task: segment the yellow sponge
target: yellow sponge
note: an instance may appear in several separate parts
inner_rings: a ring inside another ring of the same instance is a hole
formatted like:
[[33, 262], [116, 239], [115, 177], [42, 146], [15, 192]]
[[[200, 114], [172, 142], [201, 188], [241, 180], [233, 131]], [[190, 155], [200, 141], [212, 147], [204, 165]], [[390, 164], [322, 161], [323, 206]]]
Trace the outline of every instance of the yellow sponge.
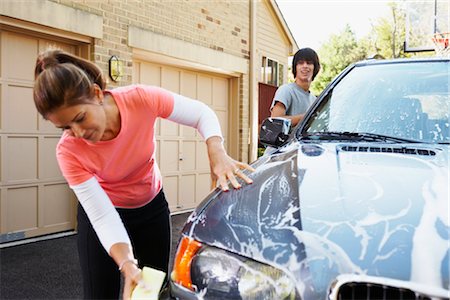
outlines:
[[165, 278], [165, 272], [148, 267], [144, 267], [142, 271], [142, 276], [146, 287], [136, 286], [132, 293], [131, 299], [134, 300], [142, 299], [149, 300], [157, 300], [159, 295], [160, 290]]

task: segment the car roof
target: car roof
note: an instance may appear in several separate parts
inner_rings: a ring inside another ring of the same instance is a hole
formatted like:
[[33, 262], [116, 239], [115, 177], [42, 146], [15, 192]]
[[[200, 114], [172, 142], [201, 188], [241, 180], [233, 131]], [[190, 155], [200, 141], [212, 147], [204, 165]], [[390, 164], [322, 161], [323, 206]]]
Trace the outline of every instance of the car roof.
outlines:
[[418, 63], [429, 62], [440, 62], [438, 61], [446, 62], [450, 62], [450, 58], [444, 57], [423, 57], [419, 58], [408, 58], [386, 59], [369, 59], [357, 62], [354, 64], [355, 66], [374, 65], [388, 64], [405, 63], [415, 63], [420, 62]]

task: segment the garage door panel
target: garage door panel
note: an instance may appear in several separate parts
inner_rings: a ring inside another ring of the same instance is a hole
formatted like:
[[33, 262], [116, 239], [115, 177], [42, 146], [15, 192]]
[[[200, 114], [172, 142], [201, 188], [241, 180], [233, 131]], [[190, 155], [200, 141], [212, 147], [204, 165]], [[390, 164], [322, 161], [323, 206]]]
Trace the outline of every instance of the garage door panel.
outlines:
[[165, 119], [160, 119], [159, 122], [159, 131], [161, 136], [168, 137], [174, 137], [179, 135], [179, 131], [180, 127], [181, 126], [176, 123]]
[[209, 171], [210, 167], [209, 165], [209, 161], [206, 144], [205, 142], [198, 142], [197, 146], [196, 157], [196, 169], [198, 170], [205, 171]]
[[175, 211], [177, 210], [178, 202], [178, 176], [163, 176], [164, 190], [165, 195], [169, 205], [169, 207], [171, 211]]
[[197, 184], [196, 187], [196, 195], [197, 203], [195, 204], [199, 204], [211, 191], [211, 177], [209, 173], [198, 174], [198, 181], [203, 183], [201, 184]]
[[[7, 84], [3, 83], [1, 80], [1, 73], [0, 75], [0, 131], [3, 130], [6, 125], [5, 124], [5, 117], [3, 112], [3, 108], [6, 103], [6, 100], [4, 99], [8, 98], [5, 96], [7, 89]], [[1, 68], [1, 61], [0, 62], [0, 70]], [[1, 52], [1, 48], [0, 50]]]
[[32, 87], [8, 86], [8, 98], [2, 106], [2, 117], [6, 122], [5, 129], [11, 132], [35, 132], [38, 128], [38, 114], [34, 105], [32, 94]]
[[140, 83], [144, 84], [157, 86], [161, 86], [161, 68], [158, 66], [150, 64], [140, 64]]
[[51, 179], [62, 180], [63, 178], [61, 171], [60, 171], [56, 157], [56, 147], [60, 137], [45, 137], [42, 139], [41, 152], [42, 154], [40, 158], [39, 165], [39, 178], [49, 180]]
[[161, 145], [160, 140], [157, 140], [156, 143], [155, 155], [155, 159], [159, 167], [160, 165], [161, 167], [160, 158], [160, 148], [161, 150], [160, 143]]
[[181, 136], [184, 138], [190, 138], [201, 137], [199, 136], [196, 129], [188, 126], [180, 126], [181, 132]]
[[45, 133], [61, 135], [62, 131], [61, 129], [55, 127], [50, 121], [46, 120], [40, 115], [38, 113], [38, 125], [39, 131]]
[[227, 109], [228, 102], [229, 97], [228, 92], [228, 83], [227, 79], [218, 78], [214, 78], [213, 82], [213, 86], [214, 100], [213, 105], [218, 108], [222, 108]]
[[33, 187], [21, 188], [11, 188], [7, 190], [7, 194], [6, 205], [8, 213], [7, 214], [7, 219], [5, 231], [2, 233], [7, 233], [19, 231], [23, 231], [36, 229], [38, 226], [38, 186]]
[[222, 131], [222, 135], [223, 135], [225, 139], [228, 135], [227, 129], [228, 127], [228, 113], [225, 111], [221, 111], [218, 110], [217, 109], [216, 114], [219, 120]]
[[182, 72], [181, 75], [181, 89], [180, 94], [186, 97], [193, 99], [197, 99], [197, 78], [196, 74], [184, 72]]
[[133, 62], [132, 75], [132, 84], [137, 84], [141, 82], [142, 82], [140, 77], [141, 75], [141, 64], [138, 62]]
[[38, 39], [31, 39], [22, 35], [11, 33], [6, 33], [3, 35], [5, 43], [3, 45], [6, 53], [4, 54], [3, 61], [5, 64], [5, 69], [3, 70], [2, 76], [7, 75], [9, 79], [25, 81], [30, 81], [31, 83], [34, 79], [34, 67], [38, 50]]
[[161, 171], [162, 169], [165, 173], [172, 172], [176, 172], [180, 169], [178, 169], [179, 159], [179, 142], [177, 141], [169, 141], [165, 140], [160, 143], [161, 148], [160, 155], [160, 161]]
[[6, 152], [7, 150], [6, 156], [9, 158], [6, 179], [8, 181], [37, 180], [37, 164], [38, 142], [38, 137], [10, 137], [7, 139]]
[[180, 93], [180, 72], [174, 69], [170, 68], [163, 67], [161, 70], [161, 87], [175, 93]]
[[160, 124], [162, 119], [157, 119], [156, 123], [155, 124], [155, 135], [157, 135], [157, 136], [161, 134], [160, 128], [161, 126]]
[[182, 157], [181, 166], [181, 171], [194, 171], [196, 168], [196, 146], [197, 142], [195, 141], [186, 141], [182, 142], [182, 148], [181, 159]]
[[193, 174], [189, 175], [185, 175], [181, 176], [180, 189], [180, 197], [178, 205], [179, 204], [180, 208], [191, 208], [196, 205], [195, 204], [196, 200], [195, 202], [196, 194], [195, 196], [196, 186], [196, 175]]
[[206, 104], [207, 103], [210, 107], [213, 103], [212, 96], [213, 98], [212, 90], [213, 90], [212, 86], [212, 82], [213, 82], [211, 77], [208, 77], [200, 75], [198, 77], [198, 86], [197, 88], [198, 100], [200, 100]]
[[53, 184], [51, 185], [47, 185], [43, 187], [42, 197], [40, 200], [40, 205], [43, 212], [43, 226], [48, 227], [66, 224], [70, 224], [73, 220], [74, 214], [74, 205], [72, 196], [70, 190], [66, 184]]

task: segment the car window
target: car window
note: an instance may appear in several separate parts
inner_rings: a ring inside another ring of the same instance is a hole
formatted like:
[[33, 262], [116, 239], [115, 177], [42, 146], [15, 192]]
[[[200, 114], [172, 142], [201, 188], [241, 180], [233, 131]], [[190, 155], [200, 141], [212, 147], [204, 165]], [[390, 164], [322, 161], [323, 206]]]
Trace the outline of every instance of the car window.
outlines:
[[320, 103], [306, 123], [303, 132], [309, 134], [319, 132], [340, 132], [373, 133], [431, 143], [450, 142], [450, 118], [449, 63], [445, 61], [421, 62], [415, 62], [356, 66], [343, 78], [333, 88]]

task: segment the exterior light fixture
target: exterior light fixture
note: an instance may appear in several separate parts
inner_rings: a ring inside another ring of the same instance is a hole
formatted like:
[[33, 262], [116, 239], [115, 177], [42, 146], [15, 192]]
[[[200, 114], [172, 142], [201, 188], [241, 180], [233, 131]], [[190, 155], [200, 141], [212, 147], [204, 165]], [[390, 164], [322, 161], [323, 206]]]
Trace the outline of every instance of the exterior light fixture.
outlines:
[[123, 75], [123, 62], [115, 55], [113, 55], [109, 60], [109, 75], [114, 82], [116, 82], [120, 81], [120, 80]]

